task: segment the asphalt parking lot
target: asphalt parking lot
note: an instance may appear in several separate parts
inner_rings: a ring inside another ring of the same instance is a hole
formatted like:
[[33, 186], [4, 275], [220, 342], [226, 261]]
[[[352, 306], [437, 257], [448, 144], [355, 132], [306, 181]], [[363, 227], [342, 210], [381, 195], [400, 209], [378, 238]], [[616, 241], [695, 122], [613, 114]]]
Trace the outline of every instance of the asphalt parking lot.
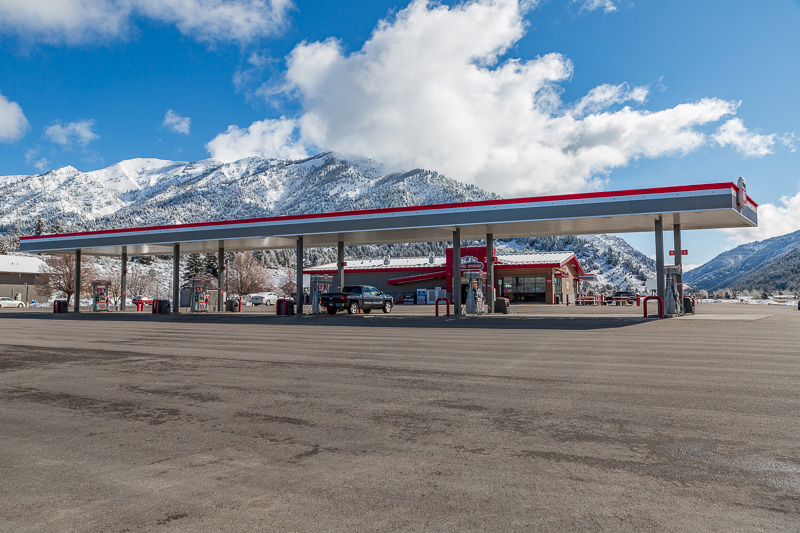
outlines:
[[444, 319], [404, 312], [352, 316], [278, 317], [255, 313], [168, 317], [129, 313], [64, 315], [4, 309], [0, 317], [0, 531], [800, 531], [800, 311], [787, 307], [706, 303], [693, 318], [641, 321], [641, 309], [518, 307], [512, 316]]

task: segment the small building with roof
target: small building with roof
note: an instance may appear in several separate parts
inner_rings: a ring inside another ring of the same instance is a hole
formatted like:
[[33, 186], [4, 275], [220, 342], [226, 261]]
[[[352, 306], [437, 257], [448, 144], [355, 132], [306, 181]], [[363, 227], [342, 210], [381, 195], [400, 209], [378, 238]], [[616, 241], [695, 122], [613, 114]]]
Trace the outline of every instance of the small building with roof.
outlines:
[[[541, 252], [497, 253], [495, 248], [494, 266], [495, 294], [504, 296], [515, 302], [535, 302], [553, 304], [575, 302], [575, 296], [580, 292], [580, 279], [586, 275], [574, 252]], [[443, 296], [451, 297], [449, 287], [453, 287], [453, 250], [449, 247], [444, 256], [346, 260], [344, 268], [344, 285], [369, 285], [394, 296], [395, 302], [416, 303], [419, 290], [433, 293], [436, 297]], [[485, 278], [480, 275], [486, 273], [486, 247], [461, 247], [461, 258], [462, 292], [466, 292], [470, 279], [482, 279], [483, 289], [488, 295]], [[334, 291], [340, 286], [336, 262], [304, 268], [304, 273], [313, 276], [330, 276]], [[433, 303], [432, 296], [428, 296], [425, 303]]]
[[0, 296], [5, 297], [16, 298], [19, 294], [19, 299], [24, 301], [30, 298], [38, 299], [39, 295], [35, 286], [36, 276], [41, 273], [45, 263], [37, 257], [13, 254], [0, 255]]

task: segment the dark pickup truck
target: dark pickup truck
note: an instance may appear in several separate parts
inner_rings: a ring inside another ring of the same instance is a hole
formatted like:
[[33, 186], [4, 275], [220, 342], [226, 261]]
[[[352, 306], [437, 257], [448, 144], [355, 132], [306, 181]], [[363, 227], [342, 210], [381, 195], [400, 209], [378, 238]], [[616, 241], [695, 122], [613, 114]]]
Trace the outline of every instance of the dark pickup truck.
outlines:
[[606, 304], [608, 305], [617, 304], [615, 305], [634, 304], [637, 298], [635, 292], [625, 291], [616, 291], [612, 296], [606, 297]]
[[321, 295], [320, 306], [326, 308], [329, 314], [334, 315], [340, 310], [346, 309], [349, 314], [356, 314], [360, 310], [364, 313], [368, 313], [374, 309], [382, 309], [384, 313], [390, 313], [393, 306], [393, 297], [383, 293], [374, 287], [368, 286], [345, 286], [341, 293], [325, 293]]

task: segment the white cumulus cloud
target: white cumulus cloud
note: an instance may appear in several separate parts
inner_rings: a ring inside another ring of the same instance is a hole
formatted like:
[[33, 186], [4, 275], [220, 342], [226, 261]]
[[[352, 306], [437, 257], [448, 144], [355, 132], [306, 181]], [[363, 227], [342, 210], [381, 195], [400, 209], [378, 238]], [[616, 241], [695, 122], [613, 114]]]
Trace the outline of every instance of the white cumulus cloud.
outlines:
[[515, 0], [473, 0], [451, 7], [420, 0], [414, 1], [390, 20], [381, 21], [361, 49], [348, 54], [336, 39], [300, 44], [289, 54], [286, 80], [288, 93], [298, 98], [303, 110], [297, 120], [301, 139], [308, 144], [348, 154], [364, 155], [399, 168], [423, 167], [440, 171], [449, 177], [475, 184], [507, 196], [598, 188], [609, 171], [639, 158], [688, 153], [709, 141], [702, 127], [735, 113], [738, 104], [710, 97], [655, 112], [640, 108], [647, 98], [647, 88], [608, 84], [597, 87], [576, 102], [562, 102], [563, 83], [569, 82], [574, 68], [570, 60], [555, 52], [528, 60], [503, 57], [525, 33], [525, 15], [534, 3]]
[[21, 106], [18, 103], [10, 101], [0, 93], [0, 142], [12, 142], [21, 139], [29, 129], [30, 125], [22, 110]]
[[163, 121], [162, 126], [177, 134], [190, 135], [190, 127], [191, 119], [180, 115], [170, 108], [166, 113]]
[[74, 43], [123, 38], [129, 36], [135, 17], [145, 17], [176, 26], [181, 33], [202, 41], [247, 41], [254, 38], [276, 33], [285, 25], [287, 13], [292, 6], [291, 0], [34, 0], [0, 0], [0, 32], [17, 34], [26, 39], [48, 42], [63, 42]]
[[777, 204], [770, 203], [760, 204], [757, 209], [758, 213], [758, 228], [741, 228], [720, 230], [728, 236], [729, 241], [733, 246], [766, 239], [794, 232], [800, 230], [800, 191], [792, 196], [783, 196]]
[[50, 167], [50, 161], [44, 157], [40, 157], [40, 151], [38, 147], [36, 148], [32, 148], [26, 151], [25, 158], [28, 163], [32, 165], [42, 173]]
[[613, 0], [572, 0], [572, 3], [580, 6], [581, 11], [592, 11], [601, 10], [606, 13], [609, 13], [617, 11], [617, 7]]
[[282, 159], [301, 159], [308, 156], [306, 149], [296, 138], [294, 121], [282, 118], [274, 120], [266, 120], [255, 122], [245, 129], [231, 124], [225, 132], [218, 135], [205, 145], [212, 158], [224, 162], [230, 162], [249, 157], [272, 157]]
[[76, 144], [82, 147], [86, 147], [91, 142], [100, 138], [93, 130], [95, 124], [95, 120], [77, 120], [77, 121], [66, 123], [57, 122], [47, 127], [44, 132], [45, 137], [52, 142], [64, 146], [69, 146]]
[[732, 118], [721, 125], [717, 131], [712, 137], [717, 144], [721, 146], [731, 146], [744, 155], [751, 157], [761, 157], [773, 153], [773, 148], [777, 139], [777, 134], [762, 135], [749, 131], [744, 125], [743, 121], [739, 118]]

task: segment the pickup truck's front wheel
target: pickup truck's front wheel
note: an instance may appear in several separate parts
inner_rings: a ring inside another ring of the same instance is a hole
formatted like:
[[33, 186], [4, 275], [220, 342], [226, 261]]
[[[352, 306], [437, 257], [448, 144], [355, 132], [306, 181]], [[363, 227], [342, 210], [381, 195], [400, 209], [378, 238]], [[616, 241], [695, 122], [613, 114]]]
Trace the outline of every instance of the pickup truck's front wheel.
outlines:
[[334, 315], [337, 313], [337, 309], [334, 307], [328, 307], [327, 310], [328, 314], [333, 315]]
[[358, 304], [356, 301], [352, 301], [349, 305], [347, 309], [348, 314], [357, 314], [359, 309]]
[[388, 301], [385, 301], [383, 307], [383, 312], [386, 314], [390, 313], [392, 311], [392, 307], [393, 307], [392, 303]]

